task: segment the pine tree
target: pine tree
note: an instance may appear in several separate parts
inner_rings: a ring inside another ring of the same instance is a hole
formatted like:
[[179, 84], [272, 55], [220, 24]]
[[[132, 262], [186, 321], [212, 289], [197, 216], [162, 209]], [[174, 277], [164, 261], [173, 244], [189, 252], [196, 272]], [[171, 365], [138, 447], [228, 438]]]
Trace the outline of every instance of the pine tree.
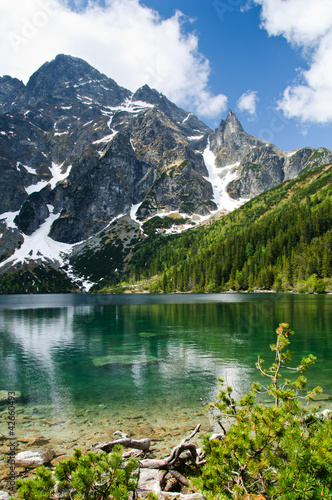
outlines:
[[[270, 346], [275, 355], [270, 368], [264, 368], [264, 361], [259, 357], [256, 367], [268, 382], [266, 385], [254, 383], [251, 390], [237, 402], [232, 396], [232, 387], [228, 386], [223, 379], [219, 379], [221, 388], [215, 401], [207, 406], [221, 427], [221, 434], [216, 438], [205, 438], [206, 465], [200, 478], [194, 481], [208, 497], [223, 499], [240, 499], [259, 498], [286, 500], [332, 499], [332, 420], [319, 420], [314, 412], [308, 411], [308, 404], [322, 390], [318, 387], [305, 393], [307, 380], [302, 374], [315, 362], [314, 355], [305, 356], [295, 369], [289, 366], [293, 355], [288, 349], [293, 332], [289, 328], [289, 324], [281, 323], [276, 331], [277, 335], [276, 342]], [[282, 370], [291, 370], [300, 375], [292, 383], [288, 378], [281, 382]], [[258, 394], [264, 394], [264, 398], [271, 397], [271, 404], [263, 405], [257, 402]], [[301, 405], [301, 398], [307, 402], [307, 406]]]

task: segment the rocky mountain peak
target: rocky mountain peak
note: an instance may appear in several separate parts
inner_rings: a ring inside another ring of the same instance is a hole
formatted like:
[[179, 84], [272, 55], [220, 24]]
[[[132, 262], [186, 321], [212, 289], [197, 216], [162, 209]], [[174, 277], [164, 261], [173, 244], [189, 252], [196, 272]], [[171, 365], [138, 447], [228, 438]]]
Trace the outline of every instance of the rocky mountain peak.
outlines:
[[[60, 99], [65, 102], [66, 98], [72, 99], [76, 96], [81, 94], [85, 97], [92, 99], [98, 95], [112, 92], [112, 96], [104, 97], [103, 104], [108, 105], [117, 105], [132, 94], [130, 91], [122, 88], [113, 80], [100, 72], [85, 61], [79, 58], [63, 54], [59, 54], [52, 61], [44, 63], [30, 78], [26, 86], [24, 98], [24, 105], [30, 105], [38, 101]], [[96, 100], [100, 102], [100, 97]]]
[[146, 83], [145, 85], [138, 89], [133, 96], [133, 100], [143, 101], [158, 107], [162, 111], [168, 116], [172, 119], [176, 121], [183, 121], [188, 114], [188, 113], [177, 106], [172, 102], [164, 95], [155, 89], [151, 89]]
[[229, 110], [226, 120], [222, 120], [218, 128], [211, 134], [210, 139], [211, 148], [216, 156], [216, 162], [219, 167], [230, 165], [241, 162], [252, 149], [258, 147], [265, 146], [265, 143], [259, 139], [246, 133], [243, 128], [237, 117], [233, 111]]
[[145, 85], [141, 87], [134, 93], [133, 98], [134, 101], [141, 101], [146, 102], [150, 104], [159, 104], [161, 99], [162, 99], [163, 95], [161, 94], [155, 89], [150, 88], [149, 85], [145, 84]]
[[30, 92], [50, 92], [60, 84], [70, 82], [71, 86], [77, 83], [83, 78], [92, 78], [101, 79], [102, 76], [99, 71], [90, 66], [88, 63], [81, 59], [59, 53], [52, 61], [44, 63], [30, 78], [27, 84], [27, 90]]
[[239, 133], [244, 132], [244, 130], [235, 113], [230, 109], [227, 116], [226, 120], [221, 120], [219, 127], [220, 132], [221, 132], [225, 139], [231, 136]]

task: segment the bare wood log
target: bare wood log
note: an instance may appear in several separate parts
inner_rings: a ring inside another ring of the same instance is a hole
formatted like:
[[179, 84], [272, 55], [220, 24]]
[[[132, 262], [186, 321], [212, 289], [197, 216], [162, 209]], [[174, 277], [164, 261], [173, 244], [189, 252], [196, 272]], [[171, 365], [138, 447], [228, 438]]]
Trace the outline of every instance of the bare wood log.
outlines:
[[168, 458], [170, 457], [168, 457], [164, 459], [146, 459], [140, 460], [140, 467], [142, 468], [155, 469], [166, 469], [168, 465]]
[[151, 441], [149, 438], [146, 438], [138, 440], [132, 439], [128, 437], [119, 437], [121, 438], [107, 442], [103, 444], [98, 444], [94, 446], [94, 449], [100, 449], [108, 453], [112, 450], [115, 445], [120, 445], [128, 448], [132, 448], [144, 451], [148, 451], [150, 447]]
[[114, 436], [118, 436], [122, 438], [129, 438], [129, 435], [119, 430], [115, 431], [113, 434]]
[[179, 472], [171, 469], [169, 472], [175, 477], [178, 482], [185, 486], [188, 486], [189, 484], [189, 483], [188, 479]]
[[168, 492], [177, 490], [175, 489], [179, 487], [179, 483], [177, 479], [175, 477], [171, 476], [170, 477], [166, 476], [167, 480], [167, 482], [164, 488], [163, 487], [163, 491]]
[[[198, 431], [200, 430], [201, 424], [198, 424], [192, 433], [181, 441], [171, 452], [170, 456], [160, 460], [154, 459], [145, 459], [140, 461], [140, 466], [143, 468], [168, 469], [179, 457], [183, 455], [183, 458], [188, 459], [192, 458], [196, 461], [198, 461], [198, 456], [195, 444], [189, 443], [189, 440], [193, 438]], [[186, 453], [184, 456], [184, 452]]]

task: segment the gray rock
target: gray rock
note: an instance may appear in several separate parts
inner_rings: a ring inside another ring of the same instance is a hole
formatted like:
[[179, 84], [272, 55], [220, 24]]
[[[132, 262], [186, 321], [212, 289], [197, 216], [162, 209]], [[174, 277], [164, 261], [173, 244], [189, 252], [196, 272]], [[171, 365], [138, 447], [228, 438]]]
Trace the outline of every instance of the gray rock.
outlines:
[[28, 198], [23, 204], [19, 214], [15, 217], [14, 221], [19, 229], [25, 234], [30, 235], [46, 220], [50, 213], [46, 203], [42, 196], [40, 192], [36, 192], [31, 194]]
[[137, 491], [139, 495], [145, 492], [149, 492], [151, 491], [156, 494], [160, 494], [162, 482], [165, 475], [165, 472], [158, 469], [141, 469], [140, 472], [139, 481]]
[[34, 468], [48, 463], [52, 460], [54, 456], [54, 452], [52, 450], [44, 449], [37, 449], [35, 450], [24, 451], [19, 453], [15, 456], [15, 464], [19, 467]]
[[16, 98], [24, 89], [24, 85], [22, 81], [18, 80], [17, 78], [13, 78], [7, 75], [0, 78], [0, 108], [1, 112], [4, 112]]
[[241, 162], [252, 149], [263, 146], [267, 143], [250, 135], [244, 131], [242, 126], [233, 112], [230, 109], [226, 120], [222, 120], [219, 126], [210, 136], [210, 145], [211, 149], [216, 156], [216, 163], [219, 168]]
[[10, 496], [7, 492], [3, 491], [0, 491], [0, 500], [7, 500], [11, 497]]

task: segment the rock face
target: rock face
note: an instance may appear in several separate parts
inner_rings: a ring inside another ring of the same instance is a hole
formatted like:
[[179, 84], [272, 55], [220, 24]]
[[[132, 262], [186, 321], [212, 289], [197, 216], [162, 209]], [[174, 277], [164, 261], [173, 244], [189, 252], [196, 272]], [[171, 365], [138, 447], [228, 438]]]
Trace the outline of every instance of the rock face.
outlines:
[[222, 120], [219, 126], [210, 136], [210, 147], [216, 158], [216, 165], [221, 169], [227, 166], [232, 166], [232, 171], [237, 173], [237, 177], [227, 185], [227, 191], [232, 198], [237, 199], [242, 198], [249, 199], [269, 189], [286, 180], [292, 179], [304, 170], [332, 162], [332, 152], [324, 148], [305, 148], [289, 153], [284, 153], [274, 145], [256, 138], [246, 133], [243, 129], [235, 114], [230, 110], [226, 120]]
[[[16, 226], [26, 235], [32, 235], [45, 221], [50, 214], [49, 204], [53, 207], [52, 212], [59, 214], [50, 231], [50, 237], [60, 242], [73, 243], [84, 240], [102, 229], [115, 217], [129, 212], [133, 205], [143, 204], [137, 216], [142, 219], [153, 215], [158, 211], [179, 210], [204, 214], [215, 207], [211, 200], [213, 194], [211, 185], [204, 177], [208, 175], [202, 155], [210, 129], [193, 115], [179, 108], [164, 96], [146, 85], [133, 94], [80, 59], [59, 54], [53, 61], [46, 63], [32, 75], [26, 86], [16, 80], [4, 77], [0, 83], [0, 98], [7, 111], [0, 116], [0, 152], [3, 159], [0, 164], [2, 178], [0, 212], [19, 212], [15, 220]], [[9, 94], [16, 92], [16, 99], [9, 105]]]
[[[54, 60], [47, 62], [33, 74], [26, 85], [11, 76], [0, 77], [0, 248], [0, 274], [14, 266], [48, 264], [65, 270], [61, 252], [71, 252], [69, 246], [93, 238], [92, 246], [105, 244], [98, 236], [102, 230], [108, 242], [107, 229], [116, 219], [131, 218], [130, 233], [135, 225], [140, 237], [144, 237], [142, 229], [144, 223], [157, 216], [153, 221], [154, 227], [160, 219], [160, 228], [170, 227], [172, 220], [163, 223], [162, 218], [171, 214], [178, 219], [194, 222], [222, 208], [215, 200], [230, 198], [248, 199], [305, 170], [332, 161], [332, 153], [324, 149], [305, 148], [290, 154], [284, 153], [277, 148], [246, 133], [232, 110], [215, 131], [211, 130], [193, 114], [180, 108], [156, 90], [145, 85], [133, 93], [121, 86], [80, 59], [60, 54]], [[220, 175], [219, 184], [211, 177], [211, 165], [205, 164], [207, 152], [215, 157], [215, 166]], [[118, 249], [108, 250], [119, 264], [119, 248], [130, 253], [130, 247], [118, 240]], [[87, 253], [87, 245], [79, 246]], [[75, 250], [75, 259], [80, 259]]]
[[226, 120], [222, 120], [218, 128], [211, 134], [210, 139], [211, 149], [216, 156], [216, 163], [219, 168], [229, 165], [242, 162], [242, 161], [251, 150], [257, 147], [265, 146], [266, 143], [246, 133], [243, 129], [235, 114], [230, 109]]
[[271, 144], [266, 144], [261, 147], [257, 147], [245, 156], [238, 168], [238, 178], [229, 183], [227, 187], [228, 193], [234, 198], [251, 198], [269, 189], [286, 180], [294, 179], [300, 172], [322, 165], [332, 163], [332, 153], [328, 150], [324, 148], [315, 149], [313, 148], [304, 148], [291, 153], [284, 153], [275, 146]]
[[14, 102], [17, 96], [24, 90], [24, 86], [23, 82], [15, 78], [11, 77], [7, 75], [0, 78], [0, 111], [2, 112]]

